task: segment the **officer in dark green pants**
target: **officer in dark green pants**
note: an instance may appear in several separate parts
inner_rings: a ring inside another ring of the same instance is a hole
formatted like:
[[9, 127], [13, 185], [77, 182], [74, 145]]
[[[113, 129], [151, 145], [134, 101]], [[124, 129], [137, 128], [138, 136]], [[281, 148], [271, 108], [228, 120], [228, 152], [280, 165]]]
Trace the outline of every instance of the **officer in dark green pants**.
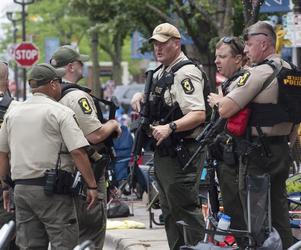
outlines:
[[[245, 47], [244, 51], [249, 59], [252, 67], [248, 69], [237, 83], [236, 88], [232, 90], [224, 97], [218, 100], [219, 113], [222, 118], [230, 118], [242, 114], [241, 110], [246, 113], [245, 107], [250, 107], [251, 113], [250, 120], [244, 118], [245, 122], [240, 122], [239, 125], [247, 125], [247, 131], [243, 134], [236, 136], [239, 143], [238, 148], [243, 152], [239, 172], [239, 191], [246, 218], [247, 211], [246, 206], [247, 201], [246, 192], [246, 175], [253, 176], [266, 174], [270, 175], [271, 193], [272, 226], [279, 232], [282, 241], [283, 249], [288, 249], [292, 244], [292, 235], [289, 223], [288, 212], [288, 207], [286, 196], [285, 182], [288, 177], [289, 171], [289, 162], [288, 135], [293, 131], [294, 123], [289, 113], [279, 111], [279, 106], [284, 107], [285, 111], [290, 106], [282, 104], [278, 97], [282, 95], [279, 90], [280, 79], [275, 77], [278, 69], [291, 69], [290, 65], [284, 61], [275, 53], [276, 36], [273, 27], [265, 22], [260, 21], [247, 28], [245, 35]], [[287, 86], [293, 85], [289, 81]], [[237, 125], [234, 130], [240, 129]]]
[[[218, 160], [218, 172], [217, 170], [219, 184], [222, 198], [224, 213], [231, 217], [231, 229], [246, 229], [246, 226], [243, 217], [241, 216], [242, 206], [239, 194], [238, 182], [239, 170], [238, 157], [235, 151], [235, 144], [231, 135], [229, 134], [223, 129], [215, 141], [210, 147], [213, 158]], [[237, 37], [222, 37], [216, 45], [215, 57], [215, 62], [218, 72], [228, 79], [221, 84], [218, 95], [213, 93], [208, 96], [208, 101], [212, 107], [218, 103], [218, 100], [224, 96], [237, 86], [237, 84], [245, 72], [244, 66], [246, 62], [246, 57], [244, 53], [244, 45], [241, 39]]]
[[[198, 193], [199, 173], [203, 163], [201, 155], [185, 169], [183, 168], [189, 157], [196, 150], [197, 143], [194, 139], [201, 131], [201, 127], [205, 120], [205, 104], [203, 92], [204, 86], [204, 75], [200, 68], [189, 60], [181, 51], [181, 47], [180, 34], [177, 28], [168, 23], [164, 23], [157, 26], [153, 31], [153, 35], [149, 40], [153, 43], [155, 55], [158, 61], [162, 64], [154, 76], [149, 100], [150, 104], [151, 133], [156, 145], [154, 157], [155, 172], [159, 186], [159, 198], [162, 209], [168, 241], [170, 249], [178, 249], [185, 244], [183, 232], [183, 228], [175, 223], [181, 220], [188, 224], [190, 229], [187, 233], [187, 237], [189, 245], [195, 245], [204, 238], [204, 220], [200, 210], [198, 198]], [[140, 107], [140, 102], [143, 98], [143, 94], [139, 93], [133, 97], [132, 103], [133, 109], [139, 111]]]

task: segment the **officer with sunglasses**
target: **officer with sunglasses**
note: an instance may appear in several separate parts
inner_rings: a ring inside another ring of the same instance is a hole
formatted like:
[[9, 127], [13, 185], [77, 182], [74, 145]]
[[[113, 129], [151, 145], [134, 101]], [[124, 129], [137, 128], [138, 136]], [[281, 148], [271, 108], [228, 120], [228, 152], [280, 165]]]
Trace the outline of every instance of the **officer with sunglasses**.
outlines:
[[[238, 182], [238, 170], [239, 172], [238, 158], [234, 150], [235, 148], [232, 136], [225, 131], [222, 131], [216, 138], [214, 143], [210, 147], [211, 153], [215, 159], [219, 161], [218, 174], [218, 178], [223, 202], [224, 212], [231, 217], [231, 229], [245, 229], [245, 224], [242, 211], [242, 207], [239, 195]], [[215, 57], [216, 55], [215, 62], [218, 72], [228, 79], [221, 84], [220, 94], [211, 93], [208, 97], [208, 101], [212, 107], [216, 105], [222, 97], [228, 94], [232, 89], [236, 87], [238, 82], [246, 71], [246, 65], [247, 60], [244, 51], [244, 45], [241, 39], [237, 37], [224, 37], [216, 44]]]
[[[271, 192], [272, 226], [279, 232], [282, 241], [283, 249], [288, 249], [292, 242], [292, 235], [289, 223], [288, 210], [288, 205], [286, 197], [286, 187], [285, 182], [289, 174], [290, 161], [288, 143], [288, 139], [294, 129], [293, 123], [289, 121], [282, 121], [282, 115], [277, 113], [276, 105], [279, 101], [278, 97], [279, 93], [278, 79], [276, 78], [277, 72], [283, 67], [288, 69], [292, 68], [288, 63], [282, 60], [275, 54], [276, 35], [272, 26], [263, 21], [259, 21], [246, 29], [244, 37], [245, 41], [245, 47], [244, 51], [252, 66], [244, 74], [233, 89], [226, 96], [214, 101], [218, 106], [219, 113], [221, 117], [233, 119], [234, 115], [241, 114], [242, 110], [251, 110], [252, 114], [250, 118], [245, 120], [247, 125], [245, 133], [237, 137], [240, 141], [250, 145], [258, 145], [250, 149], [247, 145], [247, 149], [242, 151], [239, 174], [239, 192], [245, 217], [247, 216], [246, 200], [246, 175], [250, 176], [267, 174], [270, 176]], [[263, 115], [259, 116], [260, 112], [265, 111], [267, 106], [274, 107]], [[243, 144], [239, 143], [238, 148], [243, 148]]]

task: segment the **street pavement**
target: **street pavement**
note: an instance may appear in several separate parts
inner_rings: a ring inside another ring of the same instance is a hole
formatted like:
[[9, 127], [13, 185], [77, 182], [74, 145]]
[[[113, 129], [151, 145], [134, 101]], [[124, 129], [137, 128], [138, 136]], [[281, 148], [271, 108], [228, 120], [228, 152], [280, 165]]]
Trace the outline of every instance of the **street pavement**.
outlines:
[[[128, 204], [133, 215], [125, 218], [111, 218], [107, 220], [112, 221], [134, 221], [144, 223], [145, 227], [144, 229], [108, 229], [106, 232], [106, 236], [104, 250], [167, 250], [169, 249], [165, 232], [164, 226], [158, 226], [153, 223], [150, 229], [149, 217], [149, 213], [146, 209], [147, 205], [145, 199], [142, 200], [126, 201]], [[156, 221], [159, 221], [158, 217], [161, 212], [160, 208], [155, 210], [152, 210], [155, 214]]]

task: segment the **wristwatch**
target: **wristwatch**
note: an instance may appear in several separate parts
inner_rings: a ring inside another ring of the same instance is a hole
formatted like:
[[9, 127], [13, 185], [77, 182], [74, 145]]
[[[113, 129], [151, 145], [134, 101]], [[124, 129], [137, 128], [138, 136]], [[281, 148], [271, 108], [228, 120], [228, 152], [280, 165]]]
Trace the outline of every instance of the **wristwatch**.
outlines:
[[173, 134], [176, 130], [177, 128], [177, 126], [175, 122], [171, 122], [170, 124], [169, 122], [169, 127], [172, 131]]

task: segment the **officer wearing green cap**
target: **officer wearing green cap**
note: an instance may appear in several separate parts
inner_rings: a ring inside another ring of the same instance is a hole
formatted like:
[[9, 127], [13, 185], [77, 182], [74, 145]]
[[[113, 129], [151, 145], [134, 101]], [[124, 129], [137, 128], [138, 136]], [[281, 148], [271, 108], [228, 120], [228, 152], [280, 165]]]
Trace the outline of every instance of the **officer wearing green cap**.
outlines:
[[[48, 64], [39, 64], [34, 66], [29, 74], [29, 84], [32, 89], [33, 97], [25, 102], [10, 108], [6, 114], [0, 132], [0, 176], [2, 181], [7, 174], [11, 173], [11, 177], [15, 184], [14, 191], [14, 198], [16, 209], [17, 238], [16, 242], [20, 249], [47, 249], [50, 242], [51, 249], [61, 250], [73, 249], [77, 244], [78, 227], [73, 197], [69, 192], [60, 190], [57, 185], [49, 185], [49, 181], [61, 180], [58, 173], [65, 173], [65, 176], [71, 176], [75, 170], [73, 165], [61, 165], [61, 155], [70, 154], [75, 163], [75, 167], [80, 171], [83, 177], [90, 187], [87, 191], [88, 209], [92, 208], [97, 197], [96, 184], [85, 148], [89, 144], [77, 124], [72, 110], [57, 102], [61, 95], [61, 77], [65, 74], [65, 69], [56, 69]], [[9, 201], [4, 199], [5, 207], [9, 208]], [[63, 184], [70, 189], [70, 184], [57, 181]], [[56, 174], [50, 176], [49, 171]]]
[[[115, 132], [119, 135], [121, 134], [120, 126], [116, 120], [110, 120], [103, 124], [98, 120], [97, 111], [93, 98], [90, 94], [91, 90], [75, 84], [82, 78], [83, 63], [88, 60], [88, 56], [80, 54], [70, 46], [63, 46], [58, 48], [51, 58], [50, 63], [55, 67], [63, 67], [66, 71], [66, 72], [63, 78], [63, 96], [59, 102], [72, 109], [75, 113], [79, 126], [90, 143], [97, 146], [101, 144], [104, 140]], [[95, 207], [87, 212], [86, 205], [81, 197], [76, 197], [76, 202], [80, 231], [80, 242], [87, 240], [92, 240], [95, 244], [97, 249], [102, 249], [104, 244], [106, 225], [106, 190], [105, 177], [103, 176], [97, 181], [99, 194], [98, 201]]]

